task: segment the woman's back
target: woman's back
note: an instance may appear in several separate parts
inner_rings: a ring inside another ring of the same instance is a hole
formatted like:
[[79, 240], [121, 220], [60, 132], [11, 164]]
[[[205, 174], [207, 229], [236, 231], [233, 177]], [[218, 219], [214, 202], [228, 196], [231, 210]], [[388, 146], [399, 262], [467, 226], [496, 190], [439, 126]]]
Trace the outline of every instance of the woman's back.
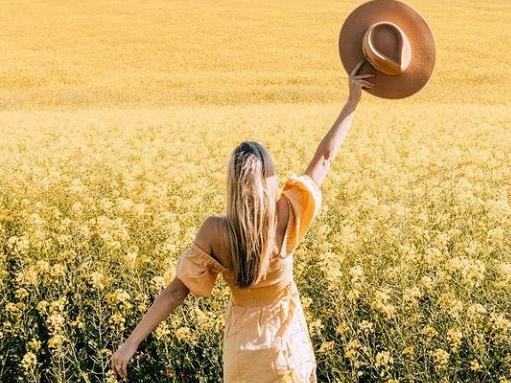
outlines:
[[194, 243], [181, 255], [176, 266], [176, 275], [195, 295], [210, 296], [218, 274], [222, 274], [231, 291], [231, 298], [225, 313], [225, 325], [223, 354], [225, 383], [242, 382], [275, 382], [286, 376], [293, 382], [315, 382], [315, 375], [316, 362], [297, 288], [293, 278], [293, 251], [308, 229], [319, 211], [321, 204], [321, 194], [319, 188], [310, 177], [305, 175], [289, 177], [284, 186], [282, 200], [288, 204], [287, 215], [279, 251], [272, 256], [267, 274], [262, 280], [249, 287], [239, 287], [236, 283], [234, 271], [228, 256], [227, 248], [225, 218], [215, 216], [216, 224], [210, 235], [215, 236], [211, 242], [211, 254], [201, 248], [199, 243]]

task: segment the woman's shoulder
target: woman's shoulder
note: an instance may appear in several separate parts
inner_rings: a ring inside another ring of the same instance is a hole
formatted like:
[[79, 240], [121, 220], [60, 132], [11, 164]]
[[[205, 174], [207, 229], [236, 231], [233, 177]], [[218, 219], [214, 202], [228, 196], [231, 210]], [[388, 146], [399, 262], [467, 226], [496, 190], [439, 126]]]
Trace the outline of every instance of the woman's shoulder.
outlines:
[[229, 268], [230, 264], [227, 253], [226, 239], [227, 229], [227, 224], [226, 217], [221, 215], [211, 215], [205, 219], [199, 231], [195, 240], [195, 243], [211, 256], [221, 263], [224, 267]]

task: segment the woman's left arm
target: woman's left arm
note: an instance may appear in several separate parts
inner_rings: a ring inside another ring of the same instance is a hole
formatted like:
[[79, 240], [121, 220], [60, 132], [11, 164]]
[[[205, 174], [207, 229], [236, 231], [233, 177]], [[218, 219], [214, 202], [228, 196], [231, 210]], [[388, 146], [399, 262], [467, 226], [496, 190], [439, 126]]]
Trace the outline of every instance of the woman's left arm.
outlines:
[[361, 98], [362, 88], [373, 88], [375, 85], [366, 78], [375, 76], [372, 74], [357, 75], [358, 70], [364, 61], [360, 61], [354, 68], [349, 76], [349, 94], [348, 99], [337, 118], [318, 146], [314, 156], [304, 173], [310, 176], [319, 187], [322, 184], [341, 144], [344, 140], [351, 126], [352, 121], [354, 117], [355, 110]]
[[190, 291], [187, 286], [182, 283], [178, 278], [174, 278], [173, 280], [154, 301], [149, 309], [128, 338], [118, 349], [112, 356], [111, 361], [111, 367], [121, 378], [127, 378], [127, 366], [129, 361], [137, 350], [140, 343], [158, 326], [160, 322], [166, 319], [174, 309], [182, 303], [188, 295]]

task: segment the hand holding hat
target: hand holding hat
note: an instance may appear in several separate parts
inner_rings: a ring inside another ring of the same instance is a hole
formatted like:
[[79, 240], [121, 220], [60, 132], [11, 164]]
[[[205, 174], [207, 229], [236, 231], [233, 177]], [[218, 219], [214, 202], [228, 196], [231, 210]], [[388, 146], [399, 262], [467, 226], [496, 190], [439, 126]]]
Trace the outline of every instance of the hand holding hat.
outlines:
[[339, 38], [339, 51], [342, 63], [347, 72], [351, 73], [353, 69], [360, 61], [364, 61], [357, 71], [361, 74], [374, 74], [373, 80], [376, 86], [364, 88], [367, 92], [382, 98], [395, 99], [407, 97], [419, 91], [428, 81], [432, 73], [435, 61], [435, 45], [431, 31], [428, 25], [418, 12], [409, 6], [397, 0], [372, 0], [361, 5], [350, 14], [342, 26]]
[[373, 74], [362, 74], [364, 75], [357, 74], [359, 69], [364, 63], [364, 61], [360, 61], [352, 70], [349, 76], [349, 96], [348, 100], [353, 104], [357, 104], [360, 100], [361, 96], [361, 88], [373, 88], [375, 84], [371, 82], [367, 79], [375, 76]]

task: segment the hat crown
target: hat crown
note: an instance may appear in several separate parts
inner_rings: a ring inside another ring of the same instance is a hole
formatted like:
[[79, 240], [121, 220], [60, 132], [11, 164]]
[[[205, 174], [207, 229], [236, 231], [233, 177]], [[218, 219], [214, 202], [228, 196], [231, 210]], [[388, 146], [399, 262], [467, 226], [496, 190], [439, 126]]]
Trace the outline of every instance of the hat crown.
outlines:
[[409, 39], [399, 26], [391, 22], [385, 21], [381, 21], [370, 26], [365, 33], [362, 42], [362, 52], [372, 66], [382, 73], [393, 76], [401, 74], [407, 69], [410, 64], [412, 54]]

